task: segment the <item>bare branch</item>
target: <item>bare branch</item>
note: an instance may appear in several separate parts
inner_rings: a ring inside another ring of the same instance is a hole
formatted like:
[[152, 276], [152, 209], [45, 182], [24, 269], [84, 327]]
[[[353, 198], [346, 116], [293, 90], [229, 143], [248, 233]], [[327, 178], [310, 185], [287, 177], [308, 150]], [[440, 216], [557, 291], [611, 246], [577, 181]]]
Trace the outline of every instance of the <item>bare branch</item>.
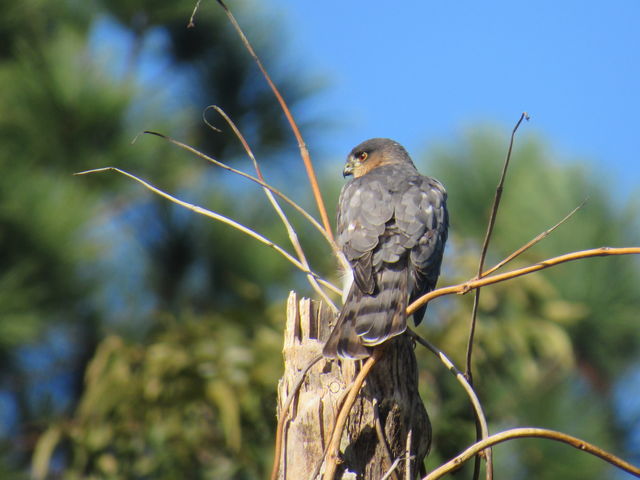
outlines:
[[278, 89], [273, 82], [262, 63], [233, 15], [225, 3], [221, 0], [217, 0], [225, 12], [231, 23], [237, 32], [241, 39], [243, 44], [259, 68], [278, 101], [282, 110], [286, 117], [297, 141], [301, 156], [305, 166], [312, 190], [324, 227], [328, 236], [333, 240], [333, 236], [331, 227], [323, 199], [320, 190], [309, 152], [298, 127], [293, 117], [287, 104]]
[[335, 252], [337, 247], [332, 237], [328, 235], [325, 229], [320, 225], [316, 219], [300, 206], [284, 194], [270, 185], [255, 177], [246, 173], [229, 166], [220, 161], [213, 158], [184, 143], [158, 132], [152, 131], [145, 131], [142, 133], [153, 135], [161, 138], [213, 164], [250, 180], [268, 189], [294, 208], [310, 222], [323, 236]]
[[536, 264], [504, 273], [481, 278], [479, 279], [475, 278], [461, 284], [440, 288], [432, 291], [419, 298], [409, 305], [407, 309], [407, 315], [411, 314], [420, 307], [435, 298], [446, 295], [455, 294], [465, 294], [472, 290], [485, 286], [501, 282], [548, 268], [567, 262], [581, 259], [601, 256], [620, 255], [640, 254], [640, 247], [623, 247], [619, 248], [607, 247], [598, 248], [570, 253], [542, 261]]
[[189, 20], [189, 22], [187, 26], [187, 28], [191, 28], [195, 27], [194, 19], [201, 2], [201, 0], [197, 0], [196, 5], [195, 5]]
[[473, 407], [477, 422], [480, 426], [481, 434], [481, 438], [487, 438], [489, 434], [487, 421], [481, 404], [472, 386], [463, 374], [443, 352], [432, 344], [427, 340], [412, 330], [408, 328], [407, 332], [416, 341], [436, 355], [449, 371], [454, 375], [465, 391], [470, 400]]
[[[491, 212], [481, 252], [478, 269], [477, 278], [482, 277], [482, 273], [489, 244], [494, 227], [501, 199], [507, 171], [510, 161], [515, 135], [520, 125], [524, 119], [529, 119], [528, 113], [523, 112], [512, 131], [509, 146], [498, 185], [495, 194]], [[465, 374], [472, 382], [472, 376], [471, 369], [473, 342], [474, 338], [477, 314], [479, 303], [480, 293], [480, 289], [476, 289], [473, 306], [467, 348]]]
[[401, 457], [398, 457], [393, 463], [389, 469], [380, 480], [388, 480], [390, 477], [395, 471], [402, 460], [405, 460]]
[[328, 446], [328, 450], [325, 456], [326, 462], [323, 480], [333, 480], [337, 467], [340, 442], [346, 421], [359, 392], [365, 379], [373, 367], [382, 356], [384, 348], [378, 347], [374, 349], [373, 354], [369, 357], [356, 377], [352, 385], [336, 420]]
[[[496, 190], [492, 208], [485, 236], [479, 261], [477, 278], [481, 277], [490, 240], [496, 220], [502, 194], [504, 183], [512, 152], [515, 134], [524, 119], [529, 119], [529, 115], [524, 111], [512, 131], [508, 150], [499, 182]], [[480, 290], [479, 288], [474, 291], [474, 301], [472, 309], [466, 355], [465, 375], [471, 384], [473, 384], [472, 371], [472, 355], [475, 332], [480, 296]], [[493, 476], [492, 454], [488, 453], [487, 460], [486, 479], [491, 480]], [[477, 480], [480, 470], [479, 457], [475, 460], [473, 480]]]
[[550, 228], [541, 233], [511, 254], [506, 258], [491, 268], [481, 274], [481, 278], [489, 275], [497, 270], [545, 238], [557, 228], [568, 220], [579, 210], [586, 204], [587, 198], [581, 204], [576, 207], [560, 221]]
[[114, 171], [130, 178], [141, 184], [146, 188], [160, 196], [172, 202], [197, 213], [219, 221], [228, 225], [242, 232], [275, 250], [288, 260], [299, 269], [306, 273], [313, 275], [320, 283], [339, 294], [340, 290], [329, 282], [323, 279], [317, 274], [304, 267], [295, 257], [273, 242], [260, 234], [241, 224], [227, 217], [212, 211], [189, 203], [181, 200], [163, 191], [142, 179], [130, 173], [115, 167], [105, 167], [76, 173], [75, 175], [84, 175], [109, 171]]
[[411, 473], [411, 462], [412, 456], [410, 455], [411, 449], [411, 445], [413, 429], [409, 429], [407, 433], [406, 445], [405, 450], [405, 480], [413, 480], [413, 477]]
[[[292, 245], [297, 254], [301, 264], [306, 268], [310, 270], [310, 266], [305, 255], [295, 230], [269, 188], [263, 187], [264, 192], [275, 211], [283, 223], [287, 232]], [[239, 140], [253, 164], [260, 181], [266, 183], [254, 154], [248, 143], [236, 125], [231, 119], [220, 107], [214, 105], [206, 108], [213, 108], [221, 115], [232, 129]], [[312, 287], [335, 313], [338, 311], [337, 307], [322, 289], [316, 280], [312, 275], [307, 274], [307, 279]]]
[[422, 480], [435, 480], [457, 468], [462, 464], [486, 448], [511, 439], [520, 438], [543, 438], [556, 441], [567, 444], [575, 448], [595, 456], [637, 477], [640, 477], [640, 468], [636, 467], [614, 455], [601, 449], [598, 447], [578, 438], [559, 432], [551, 430], [538, 428], [515, 428], [491, 436], [473, 445], [456, 457], [438, 468], [423, 478]]

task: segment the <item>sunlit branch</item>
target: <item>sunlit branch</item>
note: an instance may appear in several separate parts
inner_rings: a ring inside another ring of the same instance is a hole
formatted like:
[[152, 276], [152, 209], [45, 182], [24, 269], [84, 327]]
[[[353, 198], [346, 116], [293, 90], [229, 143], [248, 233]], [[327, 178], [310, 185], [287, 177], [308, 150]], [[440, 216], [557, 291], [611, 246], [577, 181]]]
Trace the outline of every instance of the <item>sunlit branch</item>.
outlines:
[[487, 438], [489, 434], [487, 421], [481, 404], [474, 389], [463, 374], [443, 352], [421, 336], [412, 330], [408, 328], [406, 332], [416, 340], [420, 344], [436, 355], [445, 366], [456, 378], [467, 394], [473, 407], [476, 419], [480, 427], [482, 438]]
[[[222, 0], [217, 0], [225, 12], [231, 23], [240, 37], [243, 44], [257, 65], [275, 96], [287, 119], [297, 141], [301, 156], [305, 166], [315, 200], [325, 229], [328, 236], [333, 239], [332, 230], [313, 166], [307, 147], [303, 139], [299, 129], [287, 104], [276, 86], [272, 80], [232, 13]], [[337, 250], [334, 243], [334, 250]]]
[[569, 253], [540, 262], [530, 266], [499, 274], [481, 278], [482, 279], [473, 279], [463, 283], [434, 290], [422, 296], [409, 305], [407, 309], [407, 314], [410, 315], [420, 307], [435, 298], [452, 294], [465, 294], [477, 288], [501, 282], [548, 268], [567, 262], [587, 258], [602, 256], [619, 255], [640, 254], [640, 247], [623, 247], [619, 248], [607, 247], [599, 248]]
[[425, 476], [422, 480], [435, 480], [456, 469], [462, 464], [488, 447], [516, 438], [542, 438], [556, 441], [567, 444], [577, 449], [588, 453], [602, 459], [620, 469], [632, 474], [638, 478], [640, 475], [640, 468], [636, 467], [614, 455], [596, 446], [578, 438], [559, 432], [552, 430], [537, 428], [515, 428], [491, 436], [473, 445], [456, 457]]
[[405, 462], [405, 480], [413, 480], [414, 477], [411, 473], [411, 459], [413, 458], [410, 454], [411, 450], [412, 436], [413, 431], [411, 427], [407, 433], [406, 437], [405, 456], [404, 458]]
[[568, 220], [578, 211], [584, 206], [587, 200], [585, 199], [582, 203], [575, 208], [560, 221], [550, 228], [541, 233], [524, 245], [515, 251], [503, 260], [491, 268], [481, 273], [481, 277], [486, 277], [514, 259], [538, 243], [545, 238], [557, 228]]
[[188, 23], [187, 28], [191, 28], [195, 27], [194, 19], [201, 2], [201, 0], [197, 0], [196, 5], [195, 5], [191, 15]]
[[[491, 237], [494, 228], [501, 199], [507, 172], [511, 157], [516, 132], [524, 119], [529, 119], [528, 113], [523, 112], [513, 129], [511, 135], [508, 149], [499, 181], [497, 185], [487, 228], [480, 255], [477, 277], [482, 277], [483, 268]], [[474, 302], [472, 310], [467, 347], [465, 373], [470, 380], [472, 376], [471, 368], [473, 344], [480, 296], [480, 289], [476, 289], [474, 297]]]
[[284, 194], [270, 185], [251, 175], [231, 167], [220, 161], [211, 157], [180, 141], [161, 133], [153, 131], [145, 131], [142, 133], [157, 136], [207, 161], [224, 169], [248, 179], [268, 189], [291, 206], [308, 220], [323, 236], [334, 250], [337, 248], [332, 238], [318, 222], [318, 221], [299, 205]]
[[[483, 244], [479, 261], [477, 277], [482, 277], [483, 268], [491, 237], [494, 228], [501, 199], [507, 171], [510, 161], [516, 132], [524, 119], [529, 120], [529, 115], [525, 112], [523, 112], [512, 131], [508, 150], [503, 167], [498, 185], [496, 189], [491, 212]], [[472, 354], [480, 297], [480, 288], [475, 290], [467, 346], [465, 370], [465, 375], [471, 384], [473, 384], [472, 373]], [[489, 449], [486, 456], [487, 460], [486, 479], [491, 480], [493, 477], [493, 464], [491, 452]], [[480, 469], [479, 458], [475, 460], [473, 480], [478, 478]]]
[[396, 469], [403, 459], [402, 457], [399, 457], [395, 459], [388, 471], [383, 475], [380, 480], [388, 480], [392, 474], [394, 474]]
[[323, 279], [317, 274], [304, 267], [295, 257], [273, 242], [260, 234], [241, 224], [229, 218], [215, 212], [181, 200], [163, 191], [142, 179], [130, 173], [115, 167], [104, 167], [76, 173], [75, 175], [83, 175], [110, 171], [114, 171], [130, 178], [141, 184], [146, 188], [160, 196], [187, 209], [216, 220], [228, 225], [240, 231], [266, 245], [273, 249], [279, 253], [299, 269], [306, 273], [313, 275], [322, 284], [340, 294], [339, 289]]
[[[263, 187], [264, 192], [275, 211], [283, 223], [287, 232], [292, 245], [297, 254], [301, 264], [310, 271], [310, 266], [305, 255], [295, 230], [271, 191], [267, 188]], [[220, 107], [214, 105], [206, 108], [213, 108], [222, 116], [231, 128], [241, 143], [247, 155], [251, 160], [254, 166], [258, 178], [261, 182], [266, 183], [258, 163], [249, 145], [244, 136], [231, 119]], [[334, 312], [338, 311], [337, 307], [322, 289], [313, 275], [307, 274], [307, 278], [311, 286], [321, 297]], [[205, 119], [206, 124], [214, 128]]]

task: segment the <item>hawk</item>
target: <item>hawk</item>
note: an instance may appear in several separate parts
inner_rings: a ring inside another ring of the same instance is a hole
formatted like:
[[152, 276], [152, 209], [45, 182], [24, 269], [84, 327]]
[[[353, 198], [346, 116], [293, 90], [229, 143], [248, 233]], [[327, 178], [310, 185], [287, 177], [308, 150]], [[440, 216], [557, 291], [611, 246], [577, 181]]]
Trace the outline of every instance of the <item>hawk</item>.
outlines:
[[[446, 191], [441, 183], [418, 172], [406, 150], [398, 142], [383, 138], [373, 138], [355, 147], [348, 156], [343, 172], [343, 176], [354, 175], [352, 179], [344, 186], [339, 197], [337, 221], [337, 241], [352, 269], [352, 283], [345, 289], [346, 299], [335, 326], [323, 349], [325, 357], [360, 359], [370, 355], [370, 348], [404, 332], [407, 326], [406, 309], [409, 303], [435, 288], [439, 274], [448, 228], [448, 215], [446, 207]], [[415, 325], [420, 324], [425, 312], [426, 304], [413, 314]]]

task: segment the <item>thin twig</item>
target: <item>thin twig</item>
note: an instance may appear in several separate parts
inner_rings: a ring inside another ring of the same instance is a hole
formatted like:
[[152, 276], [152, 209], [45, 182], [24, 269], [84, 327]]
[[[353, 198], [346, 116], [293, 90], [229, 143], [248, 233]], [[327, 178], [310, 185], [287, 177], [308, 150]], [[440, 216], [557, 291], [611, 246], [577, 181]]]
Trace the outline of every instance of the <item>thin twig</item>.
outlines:
[[[283, 223], [288, 234], [291, 243], [298, 256], [301, 264], [310, 271], [310, 267], [295, 230], [273, 194], [268, 188], [263, 187], [264, 192], [275, 211]], [[218, 106], [213, 105], [207, 108], [214, 108], [218, 114], [222, 116], [231, 128], [243, 146], [247, 155], [251, 160], [254, 166], [258, 178], [261, 182], [266, 183], [258, 163], [248, 143], [243, 135], [236, 125], [226, 113]], [[307, 278], [311, 286], [335, 313], [338, 309], [329, 297], [322, 289], [316, 280], [312, 275], [307, 274]], [[213, 129], [214, 128], [207, 122]]]
[[[481, 404], [473, 387], [465, 376], [441, 350], [436, 347], [427, 340], [412, 330], [408, 328], [407, 331], [417, 342], [435, 354], [450, 372], [452, 372], [465, 391], [470, 400], [475, 414], [477, 435], [481, 439], [487, 438], [489, 434], [488, 429], [488, 424]], [[492, 453], [491, 449], [486, 449], [485, 454], [488, 465], [492, 460]], [[480, 464], [476, 461], [474, 464], [474, 477], [478, 476]]]
[[380, 480], [388, 480], [393, 473], [394, 473], [400, 463], [403, 459], [402, 457], [398, 457], [387, 471]]
[[480, 426], [481, 430], [482, 438], [488, 438], [488, 424], [481, 404], [475, 391], [464, 375], [443, 352], [417, 333], [409, 328], [407, 328], [407, 333], [416, 341], [436, 355], [449, 371], [454, 375], [465, 391], [471, 402], [477, 422]]
[[561, 220], [552, 227], [546, 230], [515, 251], [506, 258], [494, 266], [482, 273], [481, 277], [488, 276], [526, 251], [545, 238], [557, 228], [568, 220], [579, 210], [584, 206], [588, 199], [584, 199], [581, 204], [576, 207]]
[[[288, 121], [290, 126], [297, 141], [301, 156], [305, 166], [312, 190], [324, 227], [328, 236], [333, 239], [333, 234], [323, 199], [320, 190], [309, 152], [298, 127], [288, 106], [278, 89], [272, 80], [232, 13], [222, 0], [217, 0], [225, 12], [229, 20], [237, 32], [241, 39], [243, 44], [257, 65], [275, 96]], [[337, 250], [333, 242], [334, 250]]]
[[187, 28], [191, 28], [195, 27], [194, 19], [201, 2], [201, 0], [197, 0], [196, 4], [193, 10], [188, 23]]
[[411, 314], [423, 305], [437, 297], [453, 294], [465, 294], [472, 290], [485, 286], [501, 282], [548, 268], [567, 262], [587, 258], [603, 256], [640, 254], [640, 247], [623, 247], [619, 248], [609, 247], [601, 247], [593, 249], [574, 252], [551, 258], [529, 266], [500, 274], [484, 277], [479, 279], [475, 278], [463, 283], [434, 290], [424, 295], [416, 300], [407, 307], [407, 315]]
[[141, 184], [149, 190], [166, 199], [181, 206], [197, 213], [219, 221], [232, 227], [242, 232], [275, 250], [288, 260], [299, 269], [304, 272], [312, 275], [322, 284], [340, 294], [340, 291], [335, 286], [323, 279], [317, 274], [304, 267], [297, 259], [281, 247], [262, 235], [239, 223], [229, 218], [217, 213], [199, 206], [183, 201], [163, 191], [144, 180], [128, 172], [115, 167], [104, 167], [76, 173], [75, 175], [84, 175], [109, 171], [114, 171], [130, 178]]
[[[390, 466], [387, 473], [393, 472], [395, 467], [392, 467], [395, 463], [382, 426], [380, 417], [379, 412], [378, 402], [377, 398], [373, 398], [372, 405], [374, 420], [375, 428], [377, 435], [379, 443], [382, 445], [387, 461]], [[394, 478], [397, 480], [401, 480], [396, 472], [394, 472]], [[385, 477], [387, 476], [385, 473]]]
[[298, 377], [285, 402], [280, 413], [277, 425], [274, 452], [274, 460], [270, 480], [277, 480], [278, 476], [282, 453], [284, 425], [288, 417], [288, 412], [293, 400], [296, 396], [301, 386], [305, 379], [306, 375], [313, 365], [324, 358], [321, 354], [312, 359], [302, 371], [298, 375]]
[[441, 477], [447, 473], [459, 467], [460, 465], [486, 448], [508, 440], [518, 438], [543, 438], [556, 441], [567, 444], [579, 450], [584, 451], [601, 459], [637, 477], [640, 477], [640, 468], [639, 468], [600, 448], [583, 440], [557, 431], [539, 428], [515, 428], [491, 436], [481, 441], [474, 444], [456, 457], [438, 468], [421, 480], [435, 480]]
[[[496, 189], [491, 212], [480, 256], [477, 277], [481, 277], [489, 244], [494, 227], [501, 199], [507, 171], [510, 161], [515, 135], [520, 125], [524, 119], [529, 119], [528, 113], [523, 112], [512, 131], [509, 145], [502, 171], [501, 176]], [[476, 289], [475, 294], [470, 326], [466, 357], [465, 375], [472, 381], [471, 365], [473, 344], [480, 293], [480, 289]]]
[[[171, 137], [161, 133], [153, 131], [145, 131], [142, 133], [157, 136], [207, 161], [224, 169], [248, 179], [268, 189], [283, 200], [290, 205], [308, 220], [323, 236], [327, 241], [333, 250], [335, 251], [337, 248], [332, 236], [328, 235], [326, 230], [318, 223], [318, 221], [299, 205], [284, 194], [270, 185], [251, 175], [229, 166], [224, 163], [205, 154], [190, 146]], [[133, 140], [136, 141], [137, 137]]]
[[327, 452], [325, 456], [325, 471], [323, 476], [323, 480], [333, 480], [336, 472], [338, 462], [340, 442], [346, 421], [359, 392], [365, 379], [373, 367], [382, 356], [384, 348], [378, 347], [374, 349], [373, 353], [367, 360], [353, 382], [345, 401], [340, 410], [333, 429]]
[[409, 429], [406, 440], [405, 457], [405, 480], [413, 480], [413, 477], [411, 473], [411, 461], [412, 457], [410, 453], [411, 452], [412, 434], [412, 429]]
[[[523, 120], [529, 118], [527, 113], [523, 112], [512, 131], [508, 150], [495, 194], [491, 212], [480, 256], [478, 268], [477, 278], [481, 278], [487, 251], [497, 216], [507, 171], [511, 157], [515, 134]], [[472, 355], [477, 318], [480, 299], [480, 288], [475, 290], [471, 316], [467, 346], [465, 371], [465, 375], [471, 384], [473, 384], [472, 367]], [[493, 462], [490, 450], [488, 450], [487, 460], [486, 477], [487, 480], [492, 480], [493, 476]], [[479, 479], [480, 465], [480, 457], [476, 457], [474, 467], [473, 480]], [[477, 439], [479, 439], [479, 428], [477, 428]]]

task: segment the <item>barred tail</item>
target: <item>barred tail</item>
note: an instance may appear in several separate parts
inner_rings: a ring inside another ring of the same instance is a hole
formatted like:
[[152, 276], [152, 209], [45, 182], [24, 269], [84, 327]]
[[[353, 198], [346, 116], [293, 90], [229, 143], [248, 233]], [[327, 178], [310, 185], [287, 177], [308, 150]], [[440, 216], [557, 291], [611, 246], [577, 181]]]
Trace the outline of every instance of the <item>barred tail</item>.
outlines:
[[376, 274], [376, 289], [372, 295], [365, 294], [358, 287], [356, 283], [353, 284], [333, 330], [323, 349], [323, 354], [327, 357], [335, 358], [339, 357], [357, 359], [368, 357], [370, 353], [370, 347], [381, 344], [390, 338], [400, 334], [406, 330], [406, 309], [408, 302], [408, 273], [402, 261], [398, 264], [387, 265], [387, 268]]

